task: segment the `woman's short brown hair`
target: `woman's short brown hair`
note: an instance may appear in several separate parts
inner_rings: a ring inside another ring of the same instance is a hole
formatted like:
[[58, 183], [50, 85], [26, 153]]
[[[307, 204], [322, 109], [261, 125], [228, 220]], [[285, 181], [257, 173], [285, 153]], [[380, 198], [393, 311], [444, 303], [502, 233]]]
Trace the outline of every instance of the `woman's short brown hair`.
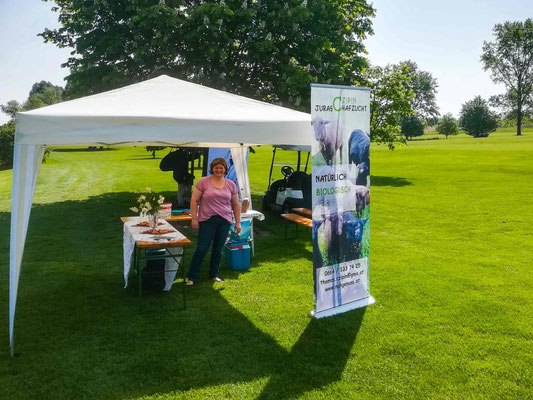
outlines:
[[228, 171], [228, 168], [227, 163], [225, 159], [221, 157], [220, 157], [213, 159], [210, 164], [210, 168], [209, 170], [212, 175], [213, 173], [213, 168], [217, 165], [222, 165], [225, 169], [224, 175], [226, 175]]

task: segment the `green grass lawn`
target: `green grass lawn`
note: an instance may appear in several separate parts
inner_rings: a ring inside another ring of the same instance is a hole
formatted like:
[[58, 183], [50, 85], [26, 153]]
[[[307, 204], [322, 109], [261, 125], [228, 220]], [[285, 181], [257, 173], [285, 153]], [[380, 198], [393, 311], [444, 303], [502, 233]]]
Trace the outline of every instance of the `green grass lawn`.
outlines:
[[[0, 171], [0, 319], [4, 334], [0, 336], [0, 399], [256, 399], [352, 399], [519, 399], [532, 398], [533, 332], [532, 304], [533, 204], [533, 132], [527, 130], [522, 138], [503, 131], [478, 140], [463, 135], [439, 140], [414, 141], [391, 152], [384, 146], [372, 146], [371, 292], [378, 302], [369, 308], [319, 320], [308, 319], [307, 313], [312, 309], [312, 247], [309, 233], [285, 240], [283, 221], [269, 213], [265, 221], [257, 223], [256, 252], [250, 272], [224, 271], [225, 284], [213, 286], [206, 281], [188, 289], [188, 309], [181, 310], [181, 290], [137, 296], [134, 276], [128, 289], [123, 289], [122, 266], [122, 226], [118, 217], [128, 214], [136, 196], [135, 190], [147, 186], [173, 197], [176, 189], [171, 172], [159, 172], [158, 165], [142, 147], [93, 152], [76, 149], [57, 149], [42, 167], [34, 201], [20, 282], [15, 330], [17, 357], [9, 357], [8, 326], [8, 244], [11, 171]], [[266, 145], [250, 156], [251, 181], [256, 209], [267, 184], [272, 149]]]

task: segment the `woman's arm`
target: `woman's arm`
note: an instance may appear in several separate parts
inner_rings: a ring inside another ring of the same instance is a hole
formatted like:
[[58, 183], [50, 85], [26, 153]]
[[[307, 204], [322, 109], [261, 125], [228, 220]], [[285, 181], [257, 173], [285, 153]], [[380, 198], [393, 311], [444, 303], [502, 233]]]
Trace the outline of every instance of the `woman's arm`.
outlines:
[[233, 211], [235, 222], [235, 231], [236, 233], [240, 233], [241, 229], [241, 224], [240, 226], [241, 218], [241, 208], [239, 200], [238, 194], [234, 194], [231, 198], [231, 206]]
[[199, 227], [198, 216], [198, 207], [202, 196], [202, 192], [199, 190], [195, 188], [192, 193], [190, 205], [191, 217], [192, 218], [191, 225], [192, 229], [196, 231]]

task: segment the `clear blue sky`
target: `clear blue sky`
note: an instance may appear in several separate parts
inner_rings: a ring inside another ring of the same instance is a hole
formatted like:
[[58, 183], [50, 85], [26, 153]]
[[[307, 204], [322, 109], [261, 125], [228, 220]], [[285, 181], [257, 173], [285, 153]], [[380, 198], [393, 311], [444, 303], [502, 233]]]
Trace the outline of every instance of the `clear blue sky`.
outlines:
[[441, 114], [449, 112], [457, 116], [462, 104], [479, 94], [486, 99], [492, 95], [504, 92], [504, 87], [493, 85], [488, 71], [484, 72], [479, 61], [484, 41], [493, 41], [492, 30], [495, 24], [507, 21], [522, 21], [533, 16], [533, 0], [451, 0], [443, 1], [421, 0], [374, 0], [373, 4], [378, 13], [374, 21], [374, 34], [365, 42], [371, 63], [382, 66], [408, 59], [416, 62], [421, 70], [430, 72], [439, 84], [437, 99]]
[[[437, 99], [441, 113], [451, 112], [457, 116], [461, 104], [477, 95], [487, 98], [504, 90], [491, 83], [488, 72], [483, 71], [479, 62], [483, 40], [492, 40], [492, 28], [494, 24], [510, 20], [523, 20], [533, 16], [533, 2], [529, 0], [450, 0], [446, 1], [416, 0], [374, 0], [373, 4], [377, 11], [377, 16], [374, 20], [375, 35], [365, 41], [371, 63], [383, 66], [387, 64], [409, 59], [416, 62], [422, 70], [429, 71], [438, 80], [439, 90]], [[57, 26], [57, 14], [50, 11], [53, 3], [36, 0], [0, 0], [0, 105], [12, 100], [25, 101], [33, 83], [43, 80], [64, 86], [63, 79], [68, 73], [59, 66], [69, 57], [69, 49], [59, 49], [51, 44], [44, 44], [42, 38], [35, 36], [46, 27], [52, 28]], [[6, 122], [8, 118], [0, 112], [0, 123]]]
[[[45, 44], [42, 38], [35, 36], [47, 27], [51, 28], [59, 25], [57, 21], [57, 14], [50, 10], [54, 3], [46, 3], [40, 0], [0, 0], [0, 104], [4, 104], [10, 100], [25, 101], [33, 84], [42, 80], [49, 81], [54, 84], [64, 86], [63, 78], [68, 74], [67, 70], [61, 69], [60, 65], [69, 57], [69, 51], [65, 49], [59, 49], [52, 44]], [[9, 118], [4, 114], [0, 112], [0, 123], [5, 123]]]

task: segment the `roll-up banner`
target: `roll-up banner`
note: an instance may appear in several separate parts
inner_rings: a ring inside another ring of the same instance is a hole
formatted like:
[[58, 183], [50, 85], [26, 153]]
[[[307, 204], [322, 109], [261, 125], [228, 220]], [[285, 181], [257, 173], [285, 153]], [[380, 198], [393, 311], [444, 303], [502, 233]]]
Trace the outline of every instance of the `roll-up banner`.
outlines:
[[312, 143], [312, 190], [313, 224], [312, 228], [315, 302], [313, 316], [319, 318], [366, 306], [375, 302], [369, 291], [370, 219], [370, 92], [368, 88], [363, 88], [315, 84], [311, 86]]

